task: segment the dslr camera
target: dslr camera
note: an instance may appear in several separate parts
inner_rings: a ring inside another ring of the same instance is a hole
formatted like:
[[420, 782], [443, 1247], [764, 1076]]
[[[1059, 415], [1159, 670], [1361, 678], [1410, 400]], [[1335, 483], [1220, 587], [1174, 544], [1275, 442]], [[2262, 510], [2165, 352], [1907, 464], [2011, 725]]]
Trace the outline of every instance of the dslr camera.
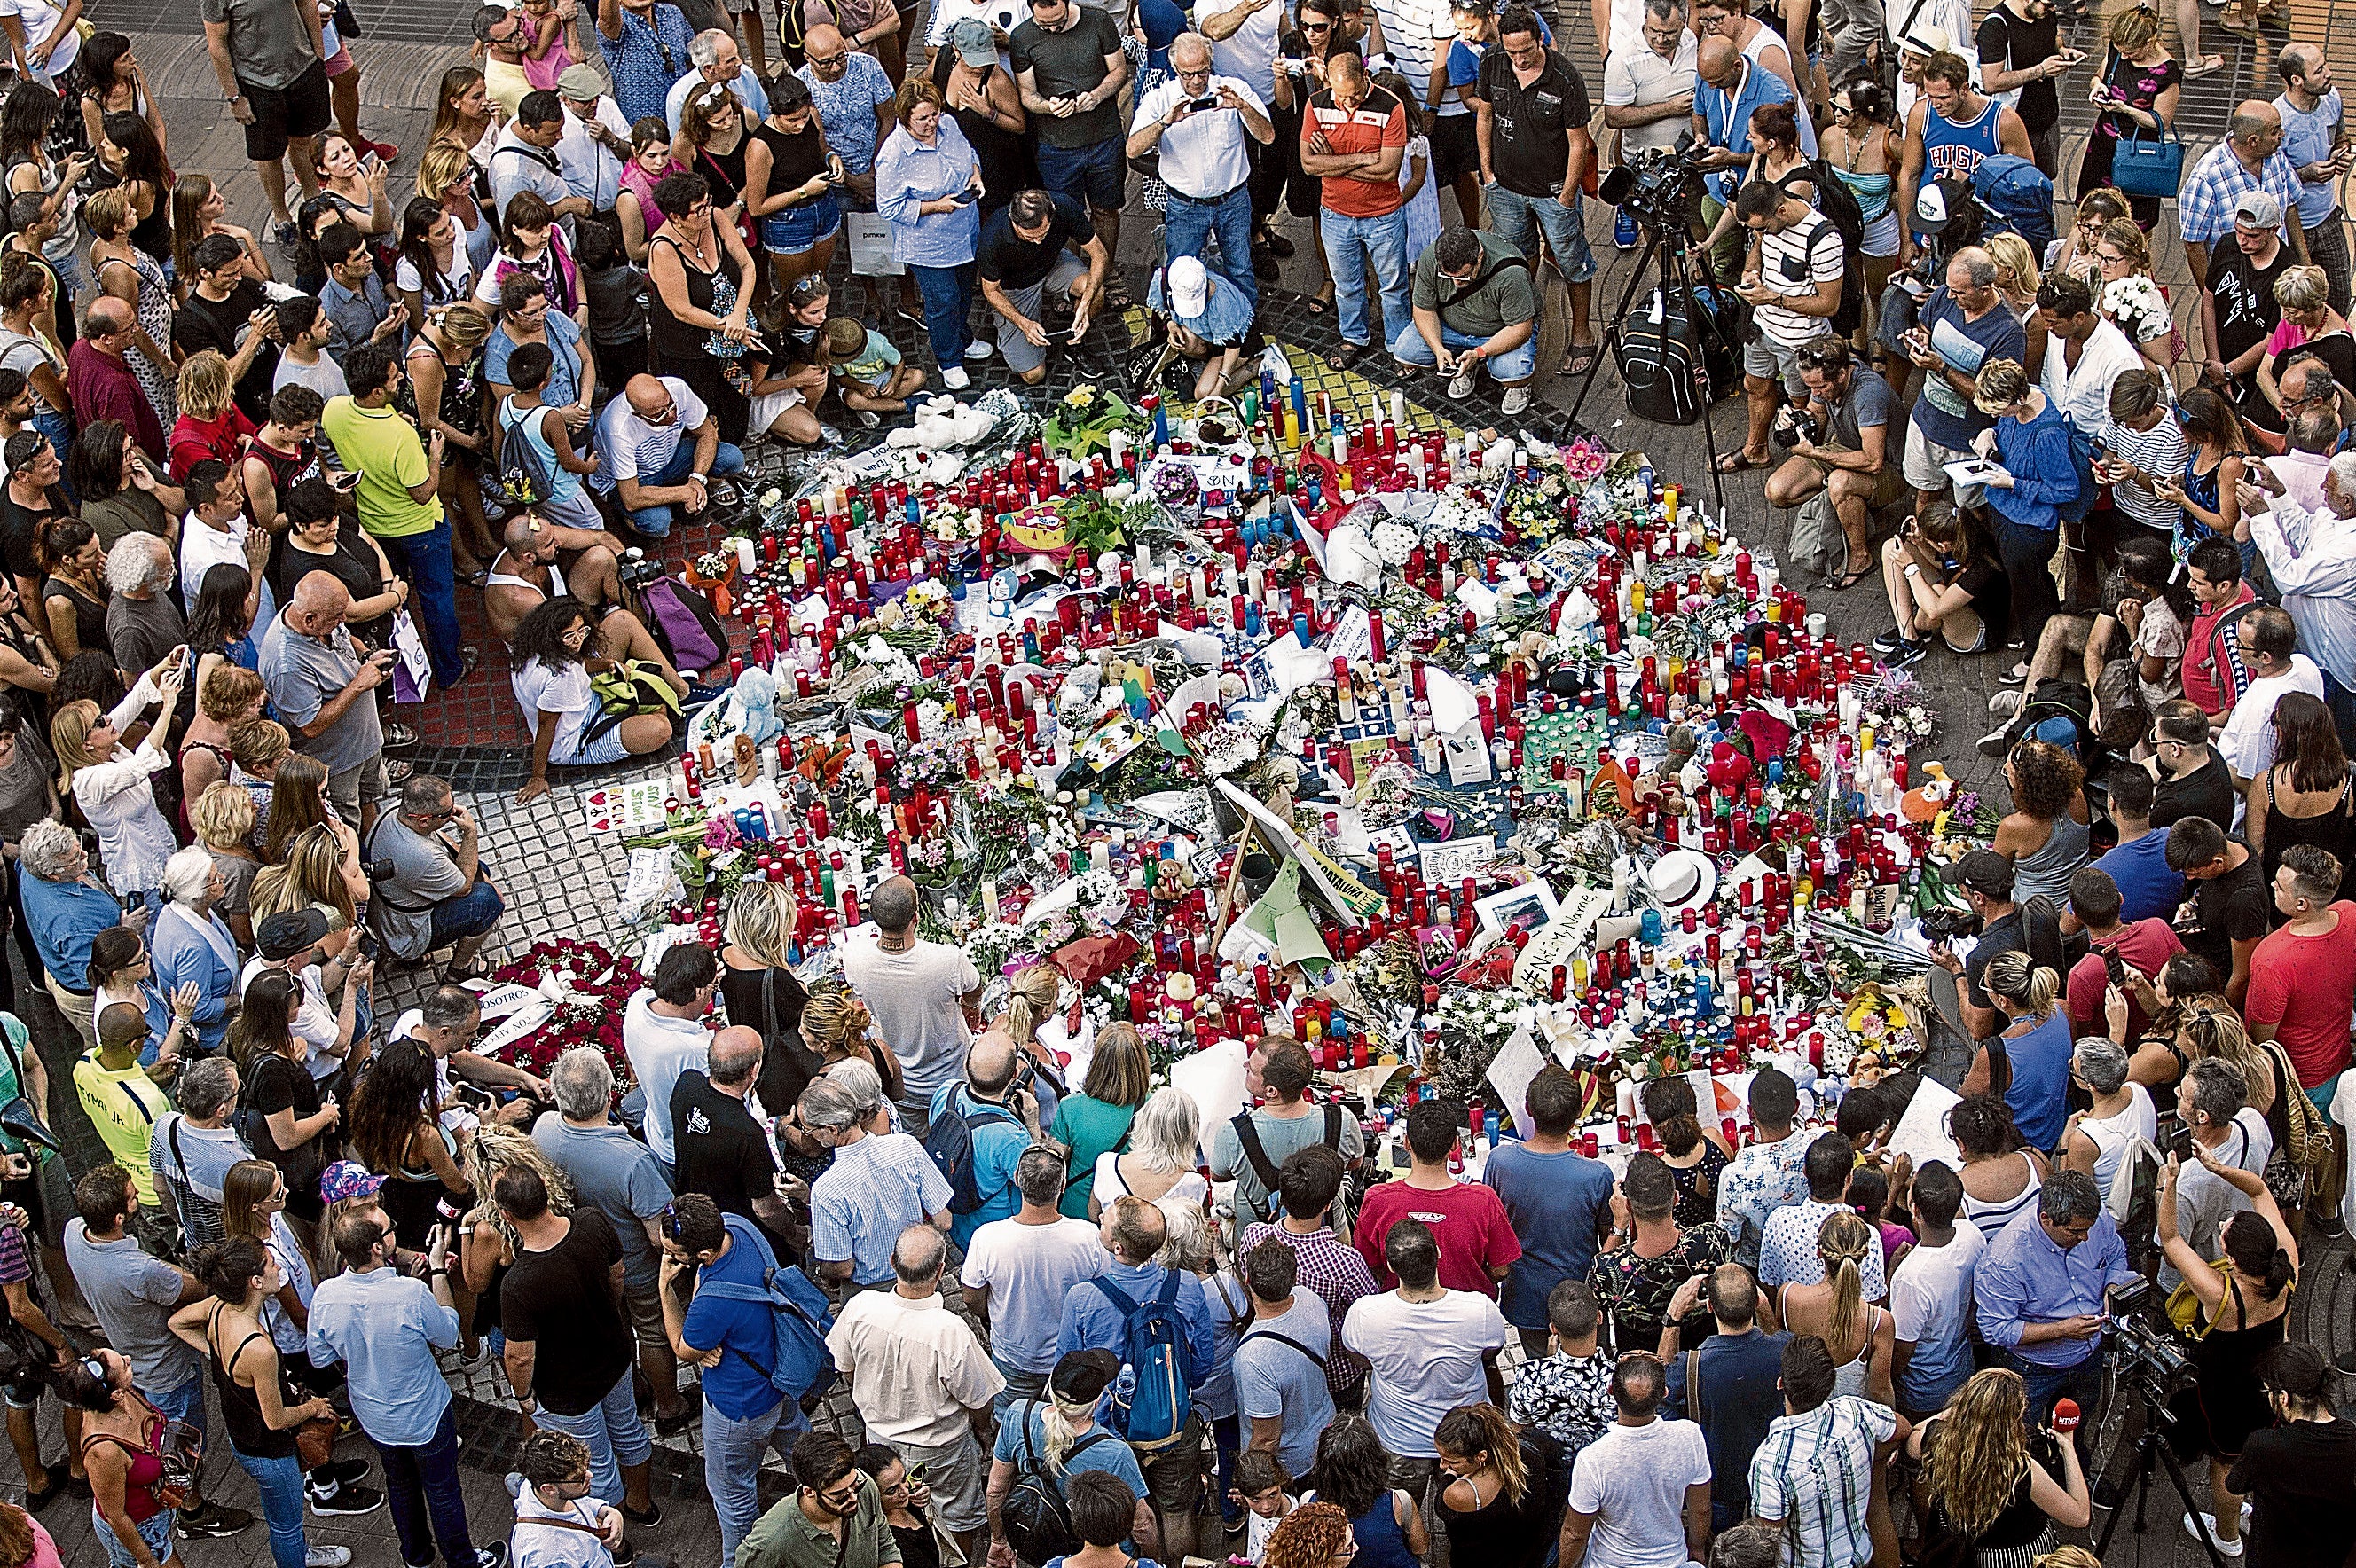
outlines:
[[2164, 1307], [2149, 1280], [2137, 1279], [2127, 1285], [2112, 1286], [2107, 1297], [2108, 1327], [2116, 1375], [2122, 1383], [2131, 1380], [2152, 1397], [2154, 1405], [2163, 1405], [2168, 1396], [2199, 1381], [2186, 1346], [2166, 1317]]
[[1941, 906], [1926, 912], [1919, 918], [1920, 928], [1928, 941], [1934, 943], [1952, 943], [1957, 936], [1976, 936], [1980, 933], [1983, 923], [1980, 916], [1974, 911]]
[[659, 562], [648, 557], [642, 549], [633, 547], [624, 552], [617, 564], [617, 576], [625, 586], [635, 589], [642, 588], [664, 575]]
[[1817, 421], [1797, 403], [1786, 403], [1778, 411], [1769, 432], [1771, 443], [1781, 450], [1792, 450], [1803, 438], [1813, 444], [1821, 441], [1823, 431]]

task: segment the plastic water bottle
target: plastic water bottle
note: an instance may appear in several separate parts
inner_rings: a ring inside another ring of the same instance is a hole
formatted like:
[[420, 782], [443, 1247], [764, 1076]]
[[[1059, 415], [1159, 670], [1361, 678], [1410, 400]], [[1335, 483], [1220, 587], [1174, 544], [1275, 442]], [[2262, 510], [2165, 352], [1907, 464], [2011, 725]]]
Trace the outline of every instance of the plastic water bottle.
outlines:
[[1623, 205], [1616, 213], [1613, 229], [1613, 241], [1619, 250], [1628, 251], [1635, 249], [1640, 238], [1639, 229], [1633, 212]]

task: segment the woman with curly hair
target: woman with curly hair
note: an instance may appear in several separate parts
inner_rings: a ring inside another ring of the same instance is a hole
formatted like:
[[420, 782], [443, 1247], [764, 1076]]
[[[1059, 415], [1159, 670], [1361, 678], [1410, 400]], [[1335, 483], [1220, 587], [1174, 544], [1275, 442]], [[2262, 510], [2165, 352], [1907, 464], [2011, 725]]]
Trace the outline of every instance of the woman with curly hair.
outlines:
[[2058, 908], [2066, 902], [2071, 877], [2089, 861], [2089, 811], [2083, 790], [2085, 769], [2070, 751], [2046, 741], [2025, 741], [2013, 747], [2004, 769], [2014, 809], [1999, 821], [1991, 848], [2014, 859], [2014, 902], [2025, 904], [2041, 896]]
[[2070, 1017], [2059, 1005], [2062, 979], [2054, 969], [2035, 964], [2028, 954], [2014, 949], [1997, 954], [1984, 969], [1980, 984], [2007, 1024], [1998, 1035], [1980, 1045], [1960, 1087], [1965, 1094], [1990, 1094], [2001, 1098], [2010, 1113], [2018, 1133], [2028, 1147], [2045, 1153], [2058, 1147], [2066, 1129], [2066, 1095], [2072, 1042]]
[[1566, 1496], [1559, 1446], [1540, 1429], [1517, 1427], [1498, 1407], [1485, 1403], [1457, 1406], [1440, 1420], [1434, 1437], [1440, 1472], [1449, 1478], [1438, 1495], [1437, 1515], [1449, 1538], [1451, 1560], [1494, 1568], [1542, 1568], [1556, 1546]]
[[462, 1151], [457, 1141], [434, 1115], [435, 1078], [431, 1055], [412, 1040], [392, 1041], [374, 1053], [370, 1071], [361, 1076], [353, 1096], [348, 1138], [351, 1148], [373, 1171], [390, 1178], [381, 1190], [381, 1202], [402, 1246], [424, 1251], [435, 1219], [436, 1205], [445, 1198], [466, 1200], [473, 1193], [459, 1163]]
[[1964, 1161], [1958, 1174], [1964, 1189], [1961, 1214], [1991, 1241], [2014, 1217], [2033, 1208], [2051, 1168], [2043, 1152], [2025, 1147], [2003, 1097], [1981, 1091], [1965, 1094], [1948, 1111], [1946, 1126]]
[[[2351, 790], [2351, 769], [2329, 707], [2305, 691], [2290, 691], [2276, 699], [2272, 720], [2275, 741], [2274, 762], [2253, 784], [2243, 830], [2246, 846], [2259, 858], [2270, 886], [2287, 849], [2303, 845], [2322, 848], [2341, 862], [2342, 873], [2336, 898], [2348, 898], [2356, 883], [2356, 790]], [[2276, 909], [2272, 917], [2277, 927], [2287, 918]]]
[[1818, 1232], [1817, 1254], [1823, 1268], [1823, 1279], [1812, 1284], [1787, 1283], [1777, 1291], [1777, 1311], [1787, 1332], [1822, 1337], [1834, 1363], [1837, 1394], [1864, 1397], [1894, 1407], [1892, 1386], [1894, 1328], [1890, 1314], [1863, 1301], [1862, 1267], [1876, 1241], [1874, 1227], [1858, 1213], [1843, 1211], [1827, 1215]]
[[888, 1098], [897, 1103], [905, 1093], [900, 1065], [891, 1051], [871, 1035], [873, 1018], [864, 1003], [839, 976], [812, 993], [802, 1013], [801, 1034], [805, 1045], [819, 1057], [820, 1071], [837, 1061], [850, 1060], [866, 1061], [882, 1078]]
[[[1049, 1136], [1069, 1148], [1071, 1176], [1060, 1205], [1061, 1213], [1073, 1218], [1088, 1218], [1098, 1160], [1122, 1148], [1129, 1142], [1131, 1125], [1151, 1090], [1150, 1067], [1141, 1036], [1133, 1024], [1114, 1022], [1099, 1030], [1081, 1093], [1065, 1095], [1053, 1115]], [[1008, 1019], [1032, 1011], [1034, 1005], [1018, 986], [1015, 997], [1009, 1001]], [[1039, 965], [1018, 979], [1044, 971], [1050, 977], [1057, 975], [1052, 965]]]
[[672, 718], [665, 711], [633, 713], [616, 722], [605, 714], [591, 687], [591, 674], [614, 668], [616, 662], [598, 654], [592, 618], [579, 600], [562, 595], [535, 606], [519, 625], [511, 644], [511, 686], [532, 741], [529, 776], [514, 798], [524, 805], [549, 792], [548, 767], [603, 764], [649, 754], [669, 744], [675, 732]]
[[225, 662], [209, 668], [198, 690], [195, 714], [190, 719], [177, 755], [182, 799], [191, 812], [211, 784], [229, 779], [232, 764], [229, 738], [239, 726], [260, 720], [266, 701], [265, 685], [257, 673]]
[[1260, 1568], [1350, 1568], [1359, 1552], [1350, 1520], [1337, 1504], [1318, 1501], [1299, 1507], [1281, 1520], [1269, 1538]]
[[1925, 1462], [1917, 1485], [1917, 1511], [1934, 1534], [1961, 1534], [1973, 1547], [1965, 1559], [1979, 1568], [2025, 1568], [2055, 1545], [2055, 1525], [2083, 1530], [2091, 1519], [2091, 1499], [2072, 1434], [2041, 1433], [2039, 1445], [2057, 1456], [2060, 1477], [2029, 1450], [2027, 1386], [2018, 1372], [1993, 1367], [1975, 1373], [1942, 1410], [1913, 1429], [1907, 1445], [1910, 1456]]
[[489, 1336], [495, 1355], [505, 1348], [499, 1316], [499, 1291], [504, 1276], [522, 1249], [512, 1225], [489, 1195], [498, 1173], [521, 1165], [536, 1171], [547, 1190], [552, 1211], [562, 1217], [573, 1213], [574, 1200], [568, 1177], [546, 1155], [526, 1131], [487, 1120], [478, 1127], [466, 1152], [466, 1172], [479, 1200], [462, 1222], [458, 1275], [477, 1303], [471, 1322], [472, 1333]]
[[1353, 1568], [1416, 1568], [1430, 1552], [1430, 1541], [1415, 1497], [1389, 1484], [1390, 1456], [1370, 1423], [1361, 1414], [1347, 1412], [1337, 1416], [1319, 1435], [1316, 1461], [1309, 1478], [1314, 1486], [1300, 1499], [1301, 1506], [1321, 1500], [1342, 1509], [1349, 1521], [1359, 1552]]
[[1732, 1158], [1721, 1132], [1699, 1119], [1697, 1102], [1691, 1082], [1682, 1074], [1648, 1080], [1640, 1092], [1646, 1118], [1652, 1123], [1661, 1145], [1659, 1154], [1677, 1189], [1677, 1198], [1671, 1218], [1680, 1229], [1708, 1223], [1716, 1219], [1719, 1176]]

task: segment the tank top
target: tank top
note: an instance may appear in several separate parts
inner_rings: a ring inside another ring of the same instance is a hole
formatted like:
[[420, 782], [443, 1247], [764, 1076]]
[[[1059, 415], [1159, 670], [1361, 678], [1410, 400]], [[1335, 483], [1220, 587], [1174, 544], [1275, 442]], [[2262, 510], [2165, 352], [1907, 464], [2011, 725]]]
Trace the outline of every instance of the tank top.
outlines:
[[500, 402], [498, 418], [504, 437], [512, 440], [520, 435], [539, 456], [552, 479], [548, 501], [558, 504], [573, 499], [580, 492], [582, 476], [561, 464], [541, 427], [541, 421], [534, 416], [545, 410], [546, 404], [537, 404], [519, 416], [514, 395]]
[[2027, 1168], [2029, 1179], [2021, 1192], [2008, 1199], [1986, 1200], [1976, 1198], [1966, 1187], [1962, 1199], [1962, 1215], [1979, 1229], [1985, 1239], [1992, 1241], [2013, 1218], [2031, 1208], [2037, 1201], [2042, 1184], [2042, 1178], [2035, 1163], [2022, 1151], [2016, 1155]]
[[[1858, 1355], [1836, 1369], [1836, 1394], [1863, 1397], [1868, 1375], [1870, 1371], [1873, 1342], [1879, 1330], [1880, 1308], [1868, 1307], [1865, 1323], [1865, 1336]], [[1776, 1306], [1778, 1314], [1787, 1324], [1789, 1319], [1784, 1302], [1792, 1282], [1788, 1282], [1777, 1290]]]
[[[259, 1330], [248, 1334], [225, 1359], [220, 1352], [218, 1332], [220, 1306], [217, 1304], [209, 1321], [208, 1338], [213, 1341], [215, 1354], [209, 1359], [212, 1380], [220, 1398], [225, 1427], [235, 1452], [256, 1459], [291, 1456], [297, 1451], [294, 1429], [274, 1430], [268, 1425], [254, 1389], [238, 1383], [231, 1370], [255, 1341], [270, 1343], [270, 1335]], [[284, 1404], [299, 1403], [301, 1396], [293, 1390], [283, 1358], [278, 1366], [280, 1398]]]
[[1854, 165], [1862, 150], [1862, 141], [1851, 134], [1848, 167], [1834, 167], [1834, 174], [1857, 199], [1863, 221], [1870, 225], [1891, 210], [1895, 177], [1890, 173], [1858, 173]]
[[103, 600], [94, 599], [75, 584], [53, 576], [46, 577], [40, 588], [44, 602], [52, 597], [65, 597], [72, 606], [79, 645], [82, 652], [110, 649], [106, 629], [106, 605]]
[[[961, 108], [953, 112], [954, 120], [972, 147], [983, 178], [984, 193], [981, 204], [987, 208], [1004, 205], [1017, 190], [1036, 180], [1035, 167], [1030, 145], [1022, 133], [1008, 132], [990, 115]], [[931, 79], [945, 95], [957, 62], [954, 51], [945, 49], [936, 53]], [[993, 64], [980, 72], [984, 90], [1000, 68]]]
[[[710, 329], [682, 322], [672, 313], [660, 289], [649, 289], [648, 301], [650, 347], [656, 357], [680, 362], [703, 357]], [[719, 267], [725, 254], [714, 232], [712, 268], [699, 271], [691, 254], [674, 239], [664, 235], [650, 242], [670, 247], [681, 264], [690, 306], [708, 314], [720, 314], [714, 303]]]
[[712, 198], [715, 208], [725, 208], [734, 205], [740, 197], [744, 183], [744, 156], [746, 142], [741, 138], [733, 152], [723, 155], [708, 145], [698, 152], [696, 172], [704, 176], [712, 187]]
[[[563, 597], [568, 592], [559, 563], [552, 561], [547, 565], [553, 591], [543, 590], [541, 585], [512, 573], [498, 570], [495, 560], [493, 569], [487, 578], [484, 587], [498, 585], [522, 588], [552, 597]], [[502, 551], [498, 560], [505, 560], [506, 552]]]
[[1418, 1568], [1418, 1562], [1408, 1549], [1407, 1538], [1395, 1514], [1396, 1491], [1385, 1488], [1370, 1509], [1351, 1521], [1359, 1551], [1358, 1568]]
[[1968, 178], [1982, 160], [1997, 153], [2001, 106], [1992, 98], [1985, 99], [1981, 112], [1970, 122], [1951, 122], [1926, 103], [1924, 135], [1926, 178]]
[[124, 1512], [135, 1525], [164, 1512], [165, 1506], [155, 1490], [166, 1478], [161, 1451], [166, 1419], [150, 1407], [151, 1422], [143, 1424], [140, 1445], [135, 1446], [110, 1434], [89, 1434], [80, 1441], [85, 1456], [93, 1445], [103, 1443], [123, 1448], [127, 1456], [124, 1488]]
[[[1526, 1479], [1519, 1500], [1509, 1503], [1502, 1490], [1487, 1503], [1472, 1510], [1458, 1512], [1440, 1496], [1436, 1499], [1438, 1517], [1447, 1533], [1450, 1557], [1456, 1562], [1483, 1563], [1485, 1568], [1540, 1568], [1555, 1545], [1555, 1526], [1558, 1525], [1566, 1485], [1551, 1454], [1526, 1431], [1520, 1442]], [[1389, 1517], [1390, 1498], [1387, 1491], [1372, 1511]]]
[[[2008, 1074], [2003, 1096], [2026, 1147], [2048, 1152], [2061, 1143], [2066, 1125], [2072, 1043], [2067, 1009], [2058, 1007], [2022, 1036], [2003, 1038]], [[2010, 1018], [2008, 1027], [2030, 1021], [2030, 1014]]]
[[2308, 845], [2322, 848], [2341, 861], [2342, 874], [2338, 898], [2347, 897], [2356, 862], [2350, 850], [2356, 846], [2356, 795], [2343, 778], [2339, 799], [2326, 812], [2312, 817], [2293, 817], [2278, 810], [2276, 805], [2276, 769], [2269, 769], [2264, 779], [2265, 835], [2262, 860], [2269, 882], [2279, 867], [2285, 852], [2291, 847]]
[[2066, 815], [2054, 818], [2047, 840], [2035, 850], [2019, 858], [2014, 866], [2015, 901], [2024, 903], [2040, 895], [2059, 904], [2066, 901], [2071, 876], [2088, 862], [2089, 827]]
[[753, 132], [754, 137], [769, 149], [772, 164], [766, 193], [773, 197], [782, 191], [794, 189], [826, 171], [823, 133], [813, 114], [810, 123], [798, 136], [765, 122]]

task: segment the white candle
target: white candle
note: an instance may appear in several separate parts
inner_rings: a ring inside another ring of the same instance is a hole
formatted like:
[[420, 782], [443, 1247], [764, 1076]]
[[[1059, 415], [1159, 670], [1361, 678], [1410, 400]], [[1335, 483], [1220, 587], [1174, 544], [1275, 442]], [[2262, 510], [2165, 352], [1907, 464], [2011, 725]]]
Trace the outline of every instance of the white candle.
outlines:
[[755, 560], [754, 542], [751, 538], [740, 536], [732, 540], [739, 571], [748, 575], [755, 570]]

